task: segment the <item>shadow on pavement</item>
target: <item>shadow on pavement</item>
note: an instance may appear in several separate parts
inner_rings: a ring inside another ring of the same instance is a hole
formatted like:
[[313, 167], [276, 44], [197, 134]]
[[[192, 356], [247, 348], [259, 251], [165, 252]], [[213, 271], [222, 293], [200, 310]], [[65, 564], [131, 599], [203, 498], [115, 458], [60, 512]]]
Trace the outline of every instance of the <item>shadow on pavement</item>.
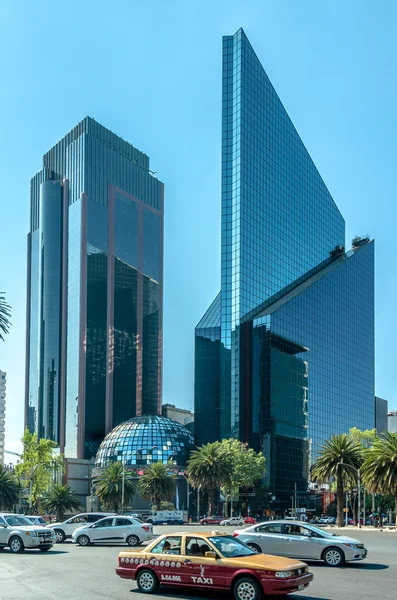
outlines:
[[[173, 588], [162, 585], [160, 589], [168, 598], [178, 600], [182, 598], [185, 600], [194, 600], [197, 598], [209, 598], [209, 590], [205, 589], [196, 589], [188, 587], [183, 587]], [[287, 596], [288, 600], [332, 600], [331, 598], [323, 596], [322, 597], [291, 594]], [[211, 590], [211, 597], [221, 600], [228, 598], [230, 599], [230, 592], [228, 591]], [[130, 590], [130, 593], [140, 595], [140, 593], [137, 587]], [[280, 599], [280, 596], [266, 596], [267, 600], [272, 600]]]
[[[51, 550], [44, 552], [39, 551], [35, 549], [25, 549], [23, 553], [15, 553], [15, 557], [16, 556], [20, 556], [24, 554], [33, 555], [39, 556], [37, 555], [48, 556], [62, 554], [66, 554], [70, 553], [67, 551], [55, 550]], [[13, 553], [7, 548], [3, 548], [1, 553], [12, 555]]]
[[380, 564], [374, 563], [349, 563], [344, 566], [344, 568], [350, 568], [358, 570], [370, 570], [375, 571], [388, 569], [389, 565]]

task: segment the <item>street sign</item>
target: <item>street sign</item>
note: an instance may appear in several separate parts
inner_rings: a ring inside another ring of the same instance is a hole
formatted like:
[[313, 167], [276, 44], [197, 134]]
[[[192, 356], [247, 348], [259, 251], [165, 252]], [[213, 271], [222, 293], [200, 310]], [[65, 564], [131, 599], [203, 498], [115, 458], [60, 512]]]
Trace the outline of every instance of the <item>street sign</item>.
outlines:
[[347, 508], [343, 508], [343, 512], [345, 512], [345, 513], [349, 511], [349, 509]]
[[296, 512], [299, 513], [305, 514], [306, 512], [306, 508], [302, 508], [304, 507], [300, 508], [296, 508]]

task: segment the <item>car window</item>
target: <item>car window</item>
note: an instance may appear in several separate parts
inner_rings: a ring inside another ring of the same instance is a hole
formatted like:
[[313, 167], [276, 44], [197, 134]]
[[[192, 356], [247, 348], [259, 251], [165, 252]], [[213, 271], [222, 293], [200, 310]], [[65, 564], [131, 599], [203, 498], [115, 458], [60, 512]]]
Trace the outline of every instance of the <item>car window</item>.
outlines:
[[74, 518], [70, 520], [69, 519], [69, 523], [74, 524], [81, 523], [83, 524], [87, 522], [87, 516], [78, 516]]
[[250, 548], [236, 538], [229, 536], [211, 536], [209, 539], [212, 544], [226, 557], [235, 557], [250, 556], [256, 553], [250, 549]]
[[284, 533], [288, 535], [308, 535], [313, 534], [313, 532], [309, 532], [308, 528], [305, 527], [300, 525], [294, 524], [284, 524]]
[[195, 556], [204, 557], [206, 552], [213, 550], [207, 543], [205, 539], [201, 538], [193, 537], [186, 537], [186, 554], [190, 556]]
[[280, 534], [282, 533], [281, 528], [281, 524], [265, 524], [267, 525], [262, 525], [256, 528], [255, 531], [259, 533], [265, 533]]
[[116, 526], [126, 526], [131, 525], [133, 524], [131, 520], [130, 519], [122, 518], [117, 518], [116, 521]]
[[150, 552], [156, 554], [162, 554], [181, 555], [181, 544], [182, 538], [179, 536], [168, 536], [162, 539], [159, 543], [154, 546]]
[[9, 515], [11, 516], [5, 516], [4, 518], [8, 526], [32, 526], [32, 522], [30, 520], [23, 516]]
[[92, 527], [98, 528], [111, 527], [113, 522], [113, 518], [108, 518], [106, 519], [101, 520], [103, 521], [99, 521]]

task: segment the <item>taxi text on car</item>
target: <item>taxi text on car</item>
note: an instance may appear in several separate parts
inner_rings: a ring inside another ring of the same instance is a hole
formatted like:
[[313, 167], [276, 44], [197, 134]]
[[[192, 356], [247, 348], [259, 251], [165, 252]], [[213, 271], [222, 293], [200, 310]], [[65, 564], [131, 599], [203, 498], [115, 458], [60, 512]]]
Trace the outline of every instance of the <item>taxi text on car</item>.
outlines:
[[149, 594], [155, 592], [160, 584], [185, 587], [190, 586], [223, 590], [232, 590], [236, 600], [259, 600], [263, 594], [286, 594], [304, 590], [312, 580], [313, 576], [305, 563], [287, 558], [255, 553], [239, 540], [230, 535], [215, 531], [207, 532], [173, 533], [161, 536], [140, 551], [126, 551], [119, 554], [116, 572], [122, 578], [136, 580], [140, 591]]

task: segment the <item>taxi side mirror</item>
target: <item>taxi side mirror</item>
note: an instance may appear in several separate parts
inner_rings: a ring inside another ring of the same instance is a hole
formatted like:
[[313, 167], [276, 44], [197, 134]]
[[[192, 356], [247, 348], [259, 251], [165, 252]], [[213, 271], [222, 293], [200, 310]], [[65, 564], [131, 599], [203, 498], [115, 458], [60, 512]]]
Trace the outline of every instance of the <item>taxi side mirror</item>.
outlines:
[[206, 558], [211, 558], [216, 559], [217, 557], [216, 553], [212, 551], [208, 551], [204, 553]]

